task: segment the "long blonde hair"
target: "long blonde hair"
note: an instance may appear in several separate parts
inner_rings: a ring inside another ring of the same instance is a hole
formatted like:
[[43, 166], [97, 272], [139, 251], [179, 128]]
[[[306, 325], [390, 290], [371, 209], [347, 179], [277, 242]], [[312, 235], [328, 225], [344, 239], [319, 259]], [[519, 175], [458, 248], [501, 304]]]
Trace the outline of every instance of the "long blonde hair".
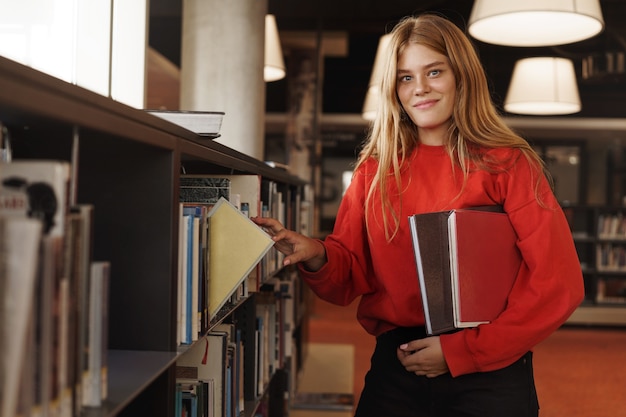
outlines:
[[394, 179], [400, 191], [400, 171], [403, 163], [419, 141], [416, 125], [403, 114], [403, 109], [396, 92], [398, 57], [408, 44], [418, 44], [426, 46], [447, 57], [456, 80], [456, 103], [454, 107], [449, 134], [444, 145], [452, 160], [463, 172], [465, 184], [471, 166], [491, 170], [506, 169], [506, 165], [498, 169], [498, 161], [485, 160], [485, 148], [509, 147], [519, 149], [537, 170], [547, 175], [541, 159], [525, 140], [505, 125], [492, 102], [485, 73], [474, 47], [466, 35], [454, 24], [445, 18], [435, 14], [425, 14], [415, 17], [406, 17], [393, 28], [387, 50], [386, 65], [380, 86], [381, 100], [376, 118], [372, 123], [368, 136], [356, 164], [356, 168], [372, 157], [379, 163], [366, 199], [366, 221], [369, 227], [371, 220], [369, 216], [374, 198], [380, 198], [383, 225], [387, 239], [391, 240], [398, 230], [400, 223], [397, 213], [391, 204], [388, 192], [388, 181]]

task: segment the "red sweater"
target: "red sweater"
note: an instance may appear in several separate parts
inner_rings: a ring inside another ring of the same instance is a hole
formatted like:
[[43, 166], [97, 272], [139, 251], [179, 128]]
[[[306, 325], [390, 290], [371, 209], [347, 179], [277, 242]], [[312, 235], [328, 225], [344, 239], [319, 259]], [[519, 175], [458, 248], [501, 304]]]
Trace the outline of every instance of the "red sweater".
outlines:
[[[339, 305], [347, 305], [360, 296], [357, 318], [366, 331], [375, 336], [399, 326], [424, 326], [424, 318], [407, 216], [412, 214], [500, 203], [509, 216], [518, 236], [518, 245], [524, 261], [512, 290], [506, 310], [493, 322], [478, 327], [440, 336], [443, 352], [452, 376], [503, 368], [511, 364], [564, 323], [583, 298], [583, 280], [580, 266], [567, 221], [547, 182], [543, 179], [539, 190], [544, 206], [539, 205], [535, 197], [535, 177], [525, 157], [518, 154], [517, 163], [506, 172], [492, 173], [481, 170], [471, 172], [461, 195], [456, 199], [463, 182], [462, 171], [457, 167], [453, 168], [444, 148], [421, 145], [409, 157], [409, 163], [402, 173], [402, 205], [399, 199], [395, 182], [391, 177], [389, 194], [400, 218], [400, 229], [392, 241], [387, 243], [381, 221], [372, 220], [369, 237], [365, 227], [364, 202], [376, 168], [376, 160], [368, 161], [359, 168], [341, 203], [333, 232], [324, 240], [328, 261], [322, 269], [313, 273], [300, 268], [303, 278], [320, 298]], [[517, 151], [500, 149], [488, 151], [493, 155], [503, 157]], [[376, 205], [372, 219], [380, 219], [380, 206]]]

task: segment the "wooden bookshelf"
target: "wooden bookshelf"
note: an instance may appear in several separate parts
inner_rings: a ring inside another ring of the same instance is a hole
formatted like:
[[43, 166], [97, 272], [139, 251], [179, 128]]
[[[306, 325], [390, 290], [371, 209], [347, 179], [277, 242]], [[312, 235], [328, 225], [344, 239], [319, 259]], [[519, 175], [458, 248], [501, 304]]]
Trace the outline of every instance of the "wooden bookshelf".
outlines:
[[[94, 204], [94, 259], [111, 261], [109, 320], [109, 396], [102, 407], [81, 411], [84, 416], [127, 416], [135, 415], [174, 416], [176, 359], [186, 353], [176, 343], [176, 325], [179, 209], [178, 198], [179, 180], [183, 166], [188, 173], [211, 174], [258, 174], [263, 180], [275, 182], [285, 197], [285, 218], [289, 220], [288, 227], [297, 228], [299, 222], [297, 209], [304, 194], [305, 182], [282, 170], [269, 167], [264, 163], [142, 111], [127, 106], [6, 59], [0, 57], [0, 121], [10, 130], [14, 159], [56, 159], [75, 163], [76, 202]], [[273, 404], [283, 402], [285, 386], [269, 385], [265, 396], [279, 396], [266, 401]], [[247, 402], [245, 415], [250, 415], [262, 397]], [[227, 320], [236, 314], [227, 312], [220, 320]], [[287, 381], [283, 374], [272, 380]], [[271, 415], [283, 415], [277, 408]]]

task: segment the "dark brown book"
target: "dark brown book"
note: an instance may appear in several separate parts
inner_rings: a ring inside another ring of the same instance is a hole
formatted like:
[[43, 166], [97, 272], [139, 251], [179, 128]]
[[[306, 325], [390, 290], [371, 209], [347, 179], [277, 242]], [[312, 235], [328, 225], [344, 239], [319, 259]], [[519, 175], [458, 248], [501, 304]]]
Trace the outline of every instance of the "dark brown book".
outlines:
[[473, 327], [492, 321], [506, 308], [507, 299], [521, 265], [521, 256], [516, 245], [517, 237], [506, 213], [498, 212], [497, 206], [482, 208], [462, 209], [413, 215], [409, 217], [410, 226], [426, 324], [427, 334], [434, 335], [462, 328]]

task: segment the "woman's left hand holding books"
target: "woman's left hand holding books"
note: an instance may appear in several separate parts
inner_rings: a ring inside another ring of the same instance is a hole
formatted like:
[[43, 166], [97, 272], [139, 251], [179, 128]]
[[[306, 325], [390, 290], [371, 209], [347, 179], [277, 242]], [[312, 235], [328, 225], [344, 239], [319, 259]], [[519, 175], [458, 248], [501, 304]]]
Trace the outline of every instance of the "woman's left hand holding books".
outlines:
[[397, 354], [398, 358], [407, 371], [413, 372], [417, 375], [425, 376], [430, 378], [439, 376], [449, 372], [447, 364], [443, 355], [439, 336], [434, 336], [416, 340], [400, 345], [397, 350]]

